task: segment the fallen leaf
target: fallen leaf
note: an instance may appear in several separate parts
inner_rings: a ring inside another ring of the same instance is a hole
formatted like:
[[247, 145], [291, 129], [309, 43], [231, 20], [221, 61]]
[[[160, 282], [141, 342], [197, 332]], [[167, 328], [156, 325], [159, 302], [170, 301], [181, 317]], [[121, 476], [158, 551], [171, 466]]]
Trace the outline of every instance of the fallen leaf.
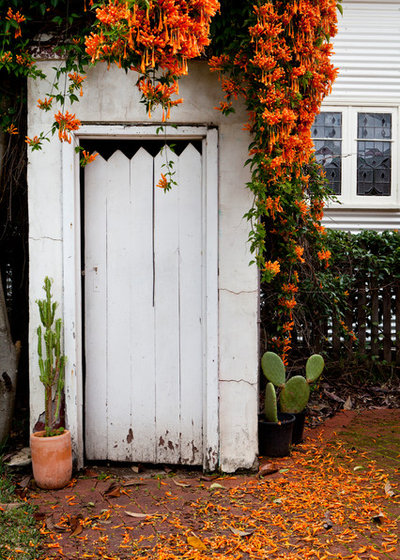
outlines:
[[277, 466], [272, 463], [267, 463], [263, 465], [262, 465], [259, 470], [258, 472], [258, 476], [261, 477], [276, 473], [278, 470]]
[[125, 514], [131, 517], [141, 519], [157, 515], [157, 513], [146, 513], [132, 512], [125, 510]]
[[71, 532], [70, 537], [74, 537], [77, 536], [82, 533], [83, 529], [83, 526], [79, 520], [79, 524], [76, 525], [75, 529]]
[[237, 529], [231, 526], [229, 526], [229, 528], [234, 535], [242, 537], [244, 536], [248, 536], [254, 533], [255, 531], [255, 529], [245, 530], [245, 531]]
[[353, 468], [353, 471], [358, 471], [363, 469], [364, 467], [360, 465], [356, 466]]
[[52, 517], [50, 517], [46, 519], [45, 524], [47, 528], [49, 531], [53, 531], [55, 527], [55, 525], [53, 521]]
[[26, 498], [28, 491], [28, 487], [24, 487], [26, 488], [16, 488], [15, 491], [15, 496], [16, 496], [22, 499]]
[[190, 484], [178, 481], [173, 478], [172, 477], [172, 482], [177, 486], [185, 488], [190, 487]]
[[146, 484], [146, 482], [139, 480], [130, 480], [128, 481], [123, 483], [122, 486], [125, 487], [135, 486], [144, 485]]
[[104, 492], [104, 496], [111, 497], [119, 497], [121, 493], [121, 487], [119, 486], [114, 482], [112, 483], [111, 483], [108, 489]]
[[97, 478], [99, 473], [95, 470], [91, 468], [86, 468], [83, 473], [84, 476], [90, 478]]
[[382, 524], [385, 518], [385, 515], [381, 512], [379, 512], [379, 513], [372, 517], [372, 521], [377, 524]]
[[325, 389], [324, 388], [324, 392], [326, 395], [327, 396], [333, 400], [340, 403], [345, 403], [344, 399], [343, 399], [339, 397], [334, 393], [330, 392]]
[[209, 488], [212, 489], [224, 489], [226, 488], [222, 485], [216, 482], [212, 483], [214, 484], [211, 484]]
[[68, 528], [66, 526], [59, 524], [52, 524], [52, 528], [49, 524], [49, 522], [45, 523], [50, 530], [55, 530], [58, 532], [64, 532], [68, 531]]
[[187, 543], [192, 547], [197, 549], [198, 550], [206, 550], [207, 548], [205, 544], [195, 535], [193, 533], [193, 536], [188, 536], [187, 539]]
[[285, 473], [289, 471], [289, 469], [287, 468], [283, 468], [278, 471], [280, 473]]
[[218, 473], [213, 475], [206, 475], [200, 476], [200, 478], [199, 479], [203, 481], [211, 481], [219, 477]]
[[19, 507], [24, 504], [18, 502], [12, 502], [8, 503], [0, 503], [0, 509], [4, 511], [8, 511]]
[[345, 402], [343, 406], [343, 409], [346, 410], [351, 410], [352, 408], [352, 403], [351, 396], [348, 396], [348, 397]]
[[31, 479], [32, 478], [31, 475], [28, 475], [23, 478], [18, 482], [18, 486], [24, 489], [28, 486]]
[[27, 466], [31, 464], [31, 452], [29, 447], [26, 447], [13, 454], [11, 458], [8, 462], [4, 463], [6, 464], [10, 467], [20, 467]]
[[330, 513], [328, 510], [325, 514], [325, 518], [324, 522], [323, 527], [327, 530], [331, 529], [333, 526], [333, 524], [330, 517]]
[[69, 537], [74, 537], [78, 535], [83, 531], [83, 527], [81, 523], [82, 518], [82, 514], [78, 514], [78, 515], [70, 517], [69, 522], [70, 533]]
[[387, 497], [391, 497], [395, 496], [395, 494], [392, 489], [390, 482], [386, 482], [385, 487], [385, 494]]

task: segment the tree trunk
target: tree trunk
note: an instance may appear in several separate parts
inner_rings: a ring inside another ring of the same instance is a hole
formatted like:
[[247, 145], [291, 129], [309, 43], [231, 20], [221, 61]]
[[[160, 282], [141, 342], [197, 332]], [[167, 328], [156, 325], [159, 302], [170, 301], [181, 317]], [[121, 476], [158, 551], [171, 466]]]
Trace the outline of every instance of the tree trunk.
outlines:
[[8, 436], [10, 431], [13, 415], [17, 378], [17, 353], [11, 337], [3, 288], [0, 274], [0, 446], [4, 444]]

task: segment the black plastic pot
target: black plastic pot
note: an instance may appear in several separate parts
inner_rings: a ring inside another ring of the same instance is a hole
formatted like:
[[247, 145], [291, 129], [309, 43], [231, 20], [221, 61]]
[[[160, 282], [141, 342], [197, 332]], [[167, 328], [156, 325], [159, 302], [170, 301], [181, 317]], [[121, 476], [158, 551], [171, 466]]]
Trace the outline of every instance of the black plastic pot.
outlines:
[[276, 457], [282, 457], [290, 455], [290, 448], [292, 441], [292, 435], [295, 418], [294, 414], [282, 413], [278, 413], [278, 423], [265, 421], [261, 415], [259, 418], [258, 429], [259, 443], [259, 454], [263, 456]]
[[293, 425], [292, 443], [294, 444], [298, 444], [303, 442], [303, 436], [305, 421], [306, 414], [304, 410], [302, 412], [294, 414], [295, 418], [294, 427]]

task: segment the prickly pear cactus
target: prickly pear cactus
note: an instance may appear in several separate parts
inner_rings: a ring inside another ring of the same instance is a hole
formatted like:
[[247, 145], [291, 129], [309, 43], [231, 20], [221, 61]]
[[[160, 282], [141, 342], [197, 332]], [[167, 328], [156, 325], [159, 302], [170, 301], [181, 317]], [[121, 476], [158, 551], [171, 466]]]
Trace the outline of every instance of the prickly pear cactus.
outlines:
[[272, 382], [270, 382], [266, 385], [265, 396], [265, 405], [264, 409], [265, 419], [269, 422], [278, 422], [277, 407], [277, 401], [275, 388]]
[[276, 353], [272, 352], [266, 352], [263, 356], [261, 362], [263, 372], [268, 381], [274, 383], [272, 384], [278, 387], [283, 386], [285, 382], [286, 372], [285, 367], [282, 360]]
[[306, 365], [306, 379], [310, 384], [315, 382], [320, 376], [324, 368], [324, 360], [322, 356], [318, 354], [314, 354], [308, 358]]
[[306, 406], [308, 402], [310, 394], [310, 388], [306, 379], [303, 376], [297, 375], [288, 380], [286, 384], [283, 387], [280, 394], [280, 407], [282, 412], [295, 413], [301, 412]]

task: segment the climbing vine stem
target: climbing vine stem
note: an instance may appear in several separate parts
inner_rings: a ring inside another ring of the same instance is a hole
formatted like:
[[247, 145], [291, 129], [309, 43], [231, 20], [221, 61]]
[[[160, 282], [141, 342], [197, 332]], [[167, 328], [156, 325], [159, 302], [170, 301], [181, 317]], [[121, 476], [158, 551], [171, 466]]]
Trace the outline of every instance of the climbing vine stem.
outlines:
[[311, 127], [322, 100], [330, 91], [337, 72], [330, 61], [332, 49], [329, 39], [336, 33], [337, 15], [337, 0], [276, 0], [251, 3], [244, 18], [246, 29], [238, 33], [240, 40], [223, 46], [219, 55], [211, 58], [210, 69], [219, 74], [225, 97], [218, 108], [226, 115], [234, 110], [233, 101], [239, 97], [245, 100], [249, 117], [247, 127], [252, 136], [247, 163], [250, 167], [251, 178], [247, 186], [254, 195], [253, 204], [246, 216], [251, 225], [250, 248], [262, 273], [262, 281], [273, 284], [276, 297], [277, 317], [276, 334], [270, 342], [281, 354], [285, 363], [292, 344], [293, 318], [301, 271], [310, 248], [322, 267], [328, 267], [330, 254], [325, 245], [325, 231], [321, 223], [324, 204], [330, 193], [319, 167], [314, 160]]

